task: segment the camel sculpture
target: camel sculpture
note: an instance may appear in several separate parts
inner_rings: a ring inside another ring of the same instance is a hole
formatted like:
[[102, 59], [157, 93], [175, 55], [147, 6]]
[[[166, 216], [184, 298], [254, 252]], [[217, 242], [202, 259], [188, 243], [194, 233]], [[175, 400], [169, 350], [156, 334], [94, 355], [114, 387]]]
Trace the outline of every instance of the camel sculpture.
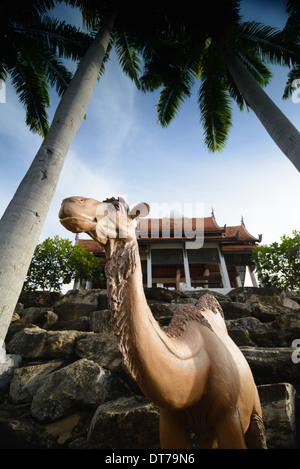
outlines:
[[162, 449], [184, 449], [191, 448], [190, 432], [195, 434], [202, 448], [266, 448], [265, 434], [259, 397], [250, 368], [242, 353], [228, 335], [221, 306], [213, 296], [206, 294], [201, 297], [196, 305], [186, 304], [178, 306], [166, 331], [162, 330], [153, 316], [145, 298], [142, 279], [141, 265], [133, 220], [138, 216], [147, 216], [150, 207], [143, 202], [130, 210], [124, 199], [111, 198], [102, 202], [84, 197], [71, 197], [63, 201], [59, 214], [60, 221], [64, 227], [75, 233], [86, 232], [104, 248], [107, 259], [106, 269], [108, 296], [110, 301], [114, 331], [118, 338], [124, 365], [147, 397], [160, 408], [160, 443]]

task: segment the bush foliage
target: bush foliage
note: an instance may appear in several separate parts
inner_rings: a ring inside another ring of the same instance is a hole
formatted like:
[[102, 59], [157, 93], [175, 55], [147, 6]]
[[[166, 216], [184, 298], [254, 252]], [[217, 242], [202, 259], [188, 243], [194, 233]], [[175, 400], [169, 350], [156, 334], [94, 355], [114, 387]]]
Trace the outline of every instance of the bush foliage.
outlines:
[[78, 280], [82, 279], [89, 280], [98, 279], [103, 277], [102, 269], [99, 265], [99, 260], [92, 254], [88, 252], [80, 245], [73, 246], [70, 240], [61, 238], [57, 235], [52, 238], [49, 237], [41, 243], [37, 245], [24, 283], [24, 290], [37, 290], [39, 289], [53, 291], [61, 291], [63, 285], [68, 284], [73, 280]]
[[281, 242], [274, 242], [269, 245], [263, 245], [255, 248], [252, 257], [256, 264], [257, 268], [258, 279], [261, 285], [268, 287], [274, 287], [285, 290], [300, 292], [300, 231], [293, 230], [292, 236], [283, 236], [280, 238]]

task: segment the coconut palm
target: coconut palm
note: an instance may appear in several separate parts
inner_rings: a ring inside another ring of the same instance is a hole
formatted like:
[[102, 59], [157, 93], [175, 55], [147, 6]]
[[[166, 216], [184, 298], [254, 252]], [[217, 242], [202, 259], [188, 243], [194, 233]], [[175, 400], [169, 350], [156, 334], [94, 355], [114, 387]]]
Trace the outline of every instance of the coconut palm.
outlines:
[[[69, 147], [75, 136], [84, 117], [100, 71], [111, 47], [111, 39], [115, 43], [118, 56], [123, 69], [138, 85], [138, 74], [140, 70], [140, 61], [132, 44], [139, 45], [138, 49], [142, 50], [151, 36], [158, 37], [169, 23], [164, 17], [164, 11], [160, 9], [160, 1], [148, 14], [141, 10], [136, 10], [135, 6], [129, 2], [86, 0], [69, 0], [70, 4], [81, 9], [87, 26], [95, 28], [95, 36], [79, 65], [58, 106], [49, 129], [32, 163], [0, 221], [0, 347], [4, 339], [28, 269], [53, 197], [56, 187]], [[111, 34], [115, 24], [115, 32]]]
[[11, 82], [26, 110], [26, 123], [32, 131], [45, 136], [49, 128], [47, 110], [50, 104], [49, 93], [49, 86], [55, 88], [60, 97], [67, 87], [72, 77], [71, 72], [62, 64], [61, 57], [70, 58], [79, 61], [90, 42], [89, 36], [81, 32], [75, 27], [55, 18], [51, 18], [45, 14], [56, 4], [53, 0], [32, 0], [25, 2], [16, 2], [8, 0], [0, 2], [0, 80], [5, 81], [9, 75]]
[[[273, 140], [300, 173], [300, 133], [263, 90], [251, 73], [243, 63], [241, 59], [241, 55], [238, 56], [229, 45], [221, 42], [219, 45], [220, 53], [233, 79], [247, 103], [255, 113]], [[282, 65], [292, 66], [297, 56], [297, 50], [292, 43], [290, 48], [287, 48], [286, 39], [280, 32], [273, 32], [268, 33], [264, 33], [264, 37], [257, 42], [259, 53], [270, 62]], [[248, 29], [255, 31], [264, 31], [266, 27], [253, 23], [243, 25]], [[263, 47], [261, 47], [263, 38]]]
[[198, 30], [194, 27], [195, 17], [186, 15], [181, 19], [184, 36], [174, 36], [174, 40], [167, 43], [153, 54], [146, 63], [145, 72], [141, 78], [142, 90], [153, 90], [162, 87], [157, 107], [159, 122], [166, 127], [178, 111], [182, 102], [191, 95], [192, 88], [198, 79], [200, 83], [198, 98], [201, 120], [203, 126], [206, 145], [210, 151], [222, 150], [226, 144], [231, 126], [232, 100], [236, 102], [240, 109], [249, 108], [253, 110], [277, 145], [300, 172], [300, 135], [298, 131], [261, 88], [269, 83], [272, 74], [267, 64], [276, 64], [291, 66], [299, 57], [299, 49], [294, 37], [290, 37], [277, 29], [253, 22], [242, 22], [238, 12], [239, 2], [234, 2], [235, 16], [230, 17], [231, 23], [226, 22], [226, 28], [222, 28], [218, 22], [209, 22]]
[[4, 339], [28, 269], [53, 197], [61, 170], [69, 147], [83, 119], [107, 49], [114, 18], [110, 17], [104, 22], [100, 30], [87, 50], [75, 74], [63, 95], [56, 111], [51, 125], [32, 163], [0, 221], [0, 286], [1, 290], [0, 301], [0, 346]]

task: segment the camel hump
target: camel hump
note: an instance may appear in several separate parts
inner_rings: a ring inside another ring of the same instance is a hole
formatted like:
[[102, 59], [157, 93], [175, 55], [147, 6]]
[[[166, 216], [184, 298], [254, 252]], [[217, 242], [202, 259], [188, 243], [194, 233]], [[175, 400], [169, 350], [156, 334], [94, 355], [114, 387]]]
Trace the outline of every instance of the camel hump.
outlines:
[[190, 321], [196, 321], [213, 331], [213, 330], [209, 322], [202, 314], [196, 306], [192, 304], [178, 304], [174, 312], [172, 319], [167, 329], [167, 334], [171, 337], [179, 337], [186, 329], [187, 323]]
[[220, 313], [223, 318], [224, 318], [223, 310], [222, 309], [220, 304], [216, 298], [212, 295], [207, 293], [200, 297], [200, 298], [196, 304], [195, 306], [201, 311], [202, 310], [206, 309], [210, 310], [215, 314]]

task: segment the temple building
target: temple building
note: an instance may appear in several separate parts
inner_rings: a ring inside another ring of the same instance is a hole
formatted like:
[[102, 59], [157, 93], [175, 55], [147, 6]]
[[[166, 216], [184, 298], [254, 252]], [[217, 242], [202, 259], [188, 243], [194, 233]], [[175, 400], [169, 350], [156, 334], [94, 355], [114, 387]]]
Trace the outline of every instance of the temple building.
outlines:
[[[158, 219], [144, 218], [137, 222], [136, 232], [141, 261], [144, 285], [148, 287], [161, 286], [178, 290], [189, 290], [197, 288], [206, 288], [215, 290], [226, 291], [240, 286], [244, 286], [247, 268], [253, 286], [257, 286], [256, 278], [254, 274], [254, 264], [251, 258], [252, 250], [261, 242], [262, 236], [254, 237], [247, 231], [243, 219], [238, 226], [226, 226], [220, 227], [217, 223], [213, 212], [210, 217], [198, 218], [162, 218]], [[100, 250], [99, 245], [96, 241], [77, 237], [75, 241], [99, 258], [100, 263], [104, 265], [106, 261], [104, 253]], [[92, 288], [99, 288], [99, 285], [93, 283]]]

